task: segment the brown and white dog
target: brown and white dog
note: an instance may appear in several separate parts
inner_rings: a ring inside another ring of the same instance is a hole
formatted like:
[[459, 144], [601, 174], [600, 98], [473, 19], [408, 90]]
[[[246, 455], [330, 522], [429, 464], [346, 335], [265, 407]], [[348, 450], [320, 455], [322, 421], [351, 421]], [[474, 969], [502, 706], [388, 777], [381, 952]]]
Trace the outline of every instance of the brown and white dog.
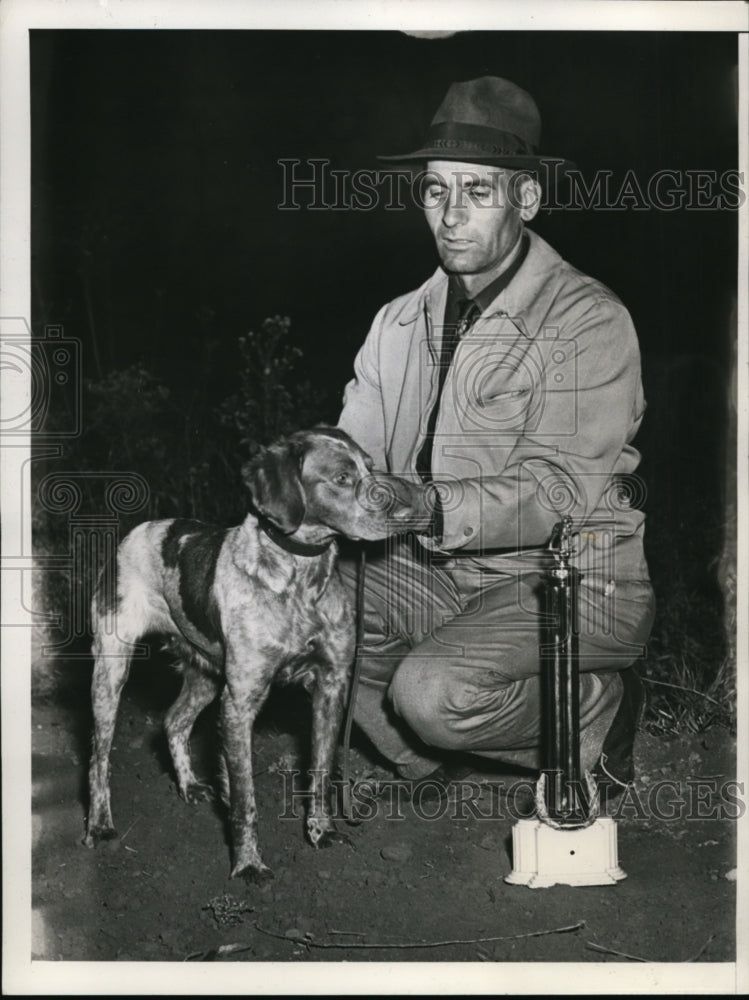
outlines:
[[89, 776], [90, 800], [85, 844], [115, 837], [110, 805], [109, 760], [120, 694], [128, 675], [132, 644], [146, 633], [163, 632], [178, 651], [183, 682], [181, 692], [165, 717], [165, 726], [181, 797], [191, 802], [211, 796], [213, 789], [197, 780], [190, 762], [189, 737], [198, 714], [221, 692], [222, 754], [227, 768], [233, 859], [231, 874], [256, 882], [271, 875], [258, 850], [251, 746], [253, 722], [274, 680], [299, 682], [312, 692], [311, 804], [306, 825], [310, 841], [317, 847], [338, 838], [328, 807], [328, 783], [355, 644], [354, 615], [337, 572], [335, 535], [370, 541], [422, 526], [429, 519], [421, 489], [400, 478], [372, 475], [372, 461], [345, 433], [333, 428], [320, 428], [292, 435], [259, 452], [242, 470], [254, 509], [240, 525], [227, 529], [183, 519], [151, 521], [137, 526], [118, 546], [115, 587], [100, 584], [92, 604], [94, 667], [92, 685], [94, 732]]

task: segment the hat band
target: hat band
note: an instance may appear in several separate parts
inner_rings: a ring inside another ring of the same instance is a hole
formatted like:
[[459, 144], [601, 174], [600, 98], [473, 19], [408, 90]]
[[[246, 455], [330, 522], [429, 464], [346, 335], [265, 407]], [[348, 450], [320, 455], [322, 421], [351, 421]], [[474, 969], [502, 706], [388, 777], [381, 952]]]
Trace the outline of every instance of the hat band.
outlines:
[[531, 145], [512, 133], [488, 127], [459, 122], [445, 121], [430, 126], [424, 141], [424, 148], [443, 150], [452, 154], [462, 151], [492, 156], [501, 156], [534, 155], [536, 149]]

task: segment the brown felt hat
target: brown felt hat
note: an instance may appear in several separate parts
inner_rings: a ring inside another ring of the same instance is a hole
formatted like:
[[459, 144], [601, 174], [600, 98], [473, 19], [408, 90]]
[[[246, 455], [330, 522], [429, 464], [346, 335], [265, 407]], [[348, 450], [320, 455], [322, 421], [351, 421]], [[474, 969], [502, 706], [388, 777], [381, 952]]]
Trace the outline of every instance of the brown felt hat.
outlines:
[[[533, 98], [518, 86], [502, 78], [487, 76], [474, 80], [452, 84], [434, 117], [420, 149], [408, 153], [377, 157], [383, 161], [402, 162], [434, 159], [473, 162], [519, 169], [537, 169], [542, 161], [553, 158], [537, 154], [541, 130], [540, 114]], [[574, 166], [571, 162], [559, 157], [553, 157], [565, 166]]]

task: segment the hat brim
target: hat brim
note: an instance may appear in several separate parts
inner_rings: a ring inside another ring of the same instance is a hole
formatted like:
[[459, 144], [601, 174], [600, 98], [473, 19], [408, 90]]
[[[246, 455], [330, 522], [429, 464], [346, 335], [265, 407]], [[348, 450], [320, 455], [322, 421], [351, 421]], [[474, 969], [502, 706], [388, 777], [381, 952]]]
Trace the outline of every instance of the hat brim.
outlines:
[[395, 164], [400, 163], [411, 165], [425, 164], [430, 160], [436, 160], [474, 163], [481, 165], [502, 167], [510, 169], [538, 171], [544, 169], [544, 163], [553, 177], [577, 168], [575, 163], [565, 158], [546, 155], [481, 156], [469, 150], [449, 149], [433, 147], [426, 147], [409, 153], [394, 155], [378, 155], [376, 160]]

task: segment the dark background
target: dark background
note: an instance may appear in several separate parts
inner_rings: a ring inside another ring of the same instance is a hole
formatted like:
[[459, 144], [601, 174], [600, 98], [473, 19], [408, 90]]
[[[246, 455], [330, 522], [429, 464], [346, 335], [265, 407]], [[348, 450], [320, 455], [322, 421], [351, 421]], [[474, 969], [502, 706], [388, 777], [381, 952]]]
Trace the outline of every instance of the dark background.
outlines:
[[[349, 376], [351, 360], [380, 304], [422, 282], [437, 262], [419, 211], [278, 211], [284, 193], [279, 158], [328, 157], [334, 170], [377, 167], [376, 154], [414, 149], [451, 81], [489, 74], [506, 76], [532, 93], [540, 107], [544, 124], [542, 152], [572, 157], [589, 183], [599, 168], [614, 171], [613, 191], [631, 168], [644, 185], [656, 170], [730, 169], [738, 165], [732, 69], [737, 61], [736, 36], [721, 34], [472, 32], [434, 41], [390, 32], [32, 31], [34, 321], [64, 323], [68, 334], [83, 338], [89, 375], [143, 358], [187, 377], [205, 372], [199, 356], [206, 339], [218, 340], [225, 379], [235, 338], [270, 314], [289, 314], [309, 360], [335, 385]], [[614, 288], [635, 317], [644, 354], [660, 358], [693, 352], [720, 363], [727, 357], [727, 300], [735, 287], [736, 213], [728, 211], [553, 211], [541, 215], [533, 225], [572, 263]]]
[[[421, 284], [437, 264], [430, 236], [416, 206], [403, 211], [278, 211], [284, 196], [279, 158], [325, 157], [340, 171], [377, 167], [376, 154], [414, 149], [450, 83], [487, 74], [505, 76], [531, 92], [544, 120], [542, 152], [572, 158], [590, 184], [597, 169], [613, 171], [613, 190], [631, 168], [644, 185], [658, 169], [726, 171], [738, 167], [735, 95], [736, 36], [718, 33], [472, 32], [430, 41], [391, 32], [32, 31], [31, 35], [33, 327], [63, 324], [66, 335], [82, 339], [84, 374], [95, 381], [140, 360], [179, 396], [200, 386], [203, 400], [215, 404], [237, 387], [237, 338], [276, 313], [290, 316], [293, 341], [304, 351], [304, 373], [329, 392], [325, 416], [334, 421], [353, 358], [377, 309], [389, 299]], [[727, 428], [727, 398], [734, 341], [731, 311], [736, 285], [737, 219], [734, 210], [543, 211], [532, 226], [574, 265], [612, 287], [632, 313], [641, 343], [649, 410], [640, 435], [653, 572], [661, 592], [688, 575], [690, 587], [708, 593], [723, 541], [726, 476], [733, 462]]]

